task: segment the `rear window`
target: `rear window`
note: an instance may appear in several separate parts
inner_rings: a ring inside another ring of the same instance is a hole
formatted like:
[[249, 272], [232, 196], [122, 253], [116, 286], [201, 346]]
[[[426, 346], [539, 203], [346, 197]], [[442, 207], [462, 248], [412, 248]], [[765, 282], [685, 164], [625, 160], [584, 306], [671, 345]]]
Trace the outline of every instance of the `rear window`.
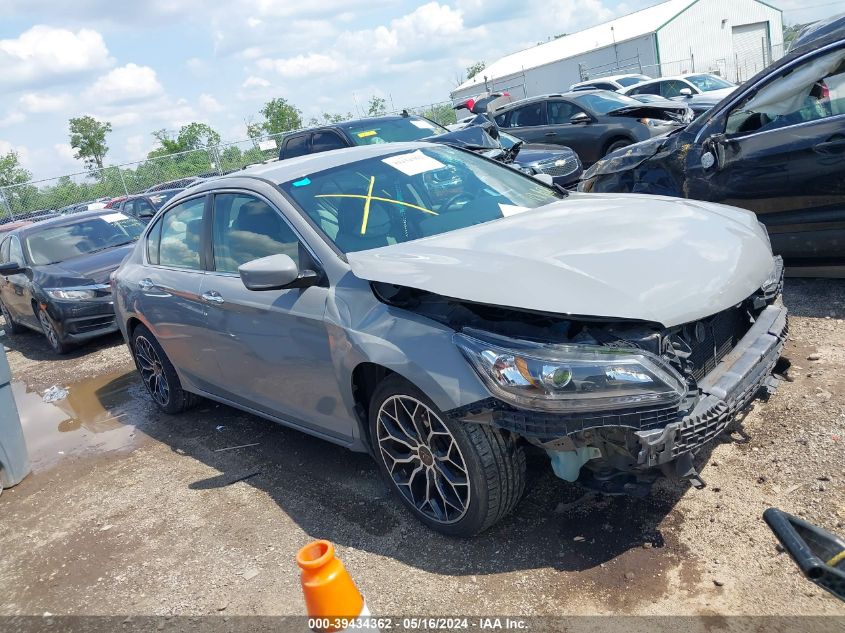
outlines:
[[606, 114], [614, 110], [634, 105], [640, 105], [637, 101], [627, 96], [612, 92], [606, 91], [595, 91], [577, 95], [572, 97], [574, 101], [597, 114]]
[[310, 134], [304, 134], [292, 137], [285, 140], [282, 155], [283, 158], [290, 158], [305, 155], [309, 153], [309, 140]]
[[364, 145], [394, 142], [403, 142], [414, 141], [439, 134], [448, 133], [447, 129], [435, 123], [419, 117], [407, 117], [398, 119], [374, 120], [367, 123], [353, 124], [343, 126], [355, 145]]
[[171, 199], [177, 194], [181, 192], [181, 190], [176, 190], [174, 191], [167, 191], [157, 192], [149, 195], [148, 198], [155, 208], [157, 210], [163, 207], [165, 203]]
[[704, 74], [702, 75], [693, 75], [686, 77], [686, 80], [703, 92], [735, 87], [734, 85], [727, 81], [713, 75]]
[[624, 87], [629, 87], [646, 80], [650, 78], [643, 76], [638, 77], [627, 77], [617, 78], [616, 81], [619, 84]]

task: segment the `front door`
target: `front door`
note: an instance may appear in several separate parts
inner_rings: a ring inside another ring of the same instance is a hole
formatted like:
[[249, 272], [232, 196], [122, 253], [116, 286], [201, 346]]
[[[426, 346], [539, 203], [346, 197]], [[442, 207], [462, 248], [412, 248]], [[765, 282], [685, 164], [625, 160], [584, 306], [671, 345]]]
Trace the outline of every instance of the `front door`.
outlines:
[[329, 335], [323, 320], [328, 294], [328, 287], [316, 286], [303, 289], [252, 291], [246, 289], [237, 272], [238, 266], [252, 260], [276, 254], [288, 254], [302, 270], [318, 265], [278, 209], [264, 199], [245, 193], [220, 193], [215, 196], [213, 215], [213, 271], [204, 276], [202, 293], [207, 305], [207, 340], [214, 349], [223, 380], [219, 390], [233, 401], [294, 423], [337, 437], [348, 437], [351, 433], [350, 421], [342, 402], [331, 357]]
[[[12, 275], [7, 275], [3, 280], [2, 300], [17, 323], [26, 324], [32, 327], [39, 328], [38, 322], [32, 304], [32, 284], [29, 276], [25, 272]], [[27, 266], [20, 240], [17, 235], [12, 235], [9, 240], [9, 262], [16, 262], [22, 267]]]
[[782, 255], [790, 266], [845, 265], [845, 91], [845, 45], [837, 50], [808, 58], [803, 64], [788, 74], [775, 77], [738, 104], [725, 118], [724, 164], [705, 171], [701, 179], [690, 179], [689, 197], [723, 202], [755, 211], [769, 231], [775, 253]]

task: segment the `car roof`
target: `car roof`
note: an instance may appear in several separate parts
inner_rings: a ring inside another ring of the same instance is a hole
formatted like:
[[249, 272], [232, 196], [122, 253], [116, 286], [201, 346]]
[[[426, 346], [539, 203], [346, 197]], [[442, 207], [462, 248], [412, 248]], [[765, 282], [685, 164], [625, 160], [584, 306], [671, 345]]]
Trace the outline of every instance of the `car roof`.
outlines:
[[[586, 91], [580, 90], [570, 90], [570, 91], [559, 93], [553, 93], [534, 96], [511, 102], [495, 108], [492, 112], [494, 114], [510, 110], [516, 107], [553, 98], [565, 98], [574, 99], [583, 97]], [[614, 91], [600, 90], [590, 91], [593, 92], [612, 92], [618, 94]]]
[[9, 232], [9, 234], [15, 234], [21, 236], [28, 235], [50, 227], [71, 225], [88, 218], [98, 217], [121, 212], [114, 209], [104, 208], [66, 215], [62, 215], [50, 218], [21, 227]]
[[410, 113], [408, 116], [398, 115], [383, 115], [375, 117], [371, 117], [352, 119], [335, 123], [328, 123], [297, 130], [286, 135], [285, 138], [304, 133], [310, 133], [316, 131], [328, 129], [345, 129], [361, 125], [376, 124], [388, 121], [392, 121], [415, 118], [417, 119], [424, 118]]
[[132, 194], [123, 198], [127, 199], [145, 198], [172, 192], [180, 192], [186, 189], [186, 187], [174, 187], [172, 188], [164, 189], [153, 191], [147, 191], [136, 194]]
[[[640, 73], [631, 73], [627, 74], [622, 74], [600, 77], [587, 80], [572, 84], [572, 86], [577, 86], [610, 81], [614, 82], [620, 79], [631, 77], [645, 77], [647, 76]], [[651, 78], [646, 79], [650, 80]]]

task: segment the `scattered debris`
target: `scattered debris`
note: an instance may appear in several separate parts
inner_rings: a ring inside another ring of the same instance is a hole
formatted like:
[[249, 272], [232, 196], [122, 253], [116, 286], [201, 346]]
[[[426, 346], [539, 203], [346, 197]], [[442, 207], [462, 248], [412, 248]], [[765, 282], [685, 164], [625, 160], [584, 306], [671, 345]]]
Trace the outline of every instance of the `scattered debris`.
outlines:
[[583, 542], [585, 541], [585, 537], [578, 535], [580, 536], [575, 536], [573, 539], [574, 542]]
[[46, 390], [43, 395], [43, 402], [47, 403], [51, 403], [62, 400], [66, 398], [68, 394], [67, 390], [61, 387], [54, 385]]
[[813, 361], [817, 361], [821, 358], [819, 353], [810, 353], [812, 354], [808, 355], [807, 360]]
[[261, 443], [250, 443], [252, 444], [247, 444], [243, 445], [228, 447], [213, 450], [215, 451], [213, 452], [220, 452], [237, 449], [249, 447], [257, 446]]
[[724, 586], [725, 582], [723, 580], [719, 579], [713, 579], [713, 582], [715, 586], [720, 587]]
[[630, 581], [634, 580], [635, 576], [634, 572], [629, 571], [624, 574], [624, 578], [628, 581]]
[[248, 581], [254, 578], [259, 574], [258, 570], [254, 568], [247, 569], [242, 574], [243, 579]]
[[107, 531], [111, 529], [112, 529], [113, 525], [109, 524], [105, 525], [106, 526], [101, 527], [99, 531], [104, 532], [102, 531]]
[[221, 431], [227, 427], [224, 425], [218, 425], [215, 427], [217, 431]]

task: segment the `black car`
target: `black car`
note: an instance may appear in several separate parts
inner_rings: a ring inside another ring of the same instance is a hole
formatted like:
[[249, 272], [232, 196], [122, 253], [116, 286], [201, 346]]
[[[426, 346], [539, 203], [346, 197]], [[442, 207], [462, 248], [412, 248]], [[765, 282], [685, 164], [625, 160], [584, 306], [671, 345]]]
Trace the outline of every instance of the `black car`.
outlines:
[[44, 333], [54, 352], [64, 353], [74, 344], [117, 330], [109, 277], [132, 248], [144, 228], [143, 224], [119, 211], [108, 209], [59, 217], [19, 228], [7, 234], [0, 243], [0, 311], [4, 317], [6, 334], [17, 334], [27, 328]]
[[614, 92], [603, 90], [589, 90], [527, 98], [493, 110], [490, 114], [500, 128], [530, 143], [547, 143], [572, 147], [585, 165], [592, 164], [608, 153], [633, 143], [667, 133], [683, 123], [688, 114], [686, 106], [680, 103], [675, 106], [645, 104]]
[[146, 224], [165, 203], [177, 194], [185, 189], [182, 187], [143, 193], [129, 196], [113, 205], [113, 209], [124, 213]]
[[587, 192], [628, 192], [670, 195], [728, 204], [753, 210], [768, 229], [774, 252], [783, 256], [792, 274], [830, 274], [840, 268], [845, 272], [845, 40], [839, 35], [820, 40], [814, 46], [797, 49], [742, 85], [705, 115], [666, 137], [648, 140], [607, 157], [586, 171], [578, 189]]
[[[426, 118], [410, 115], [398, 115], [352, 120], [293, 133], [284, 138], [280, 152], [280, 159], [354, 146], [423, 140], [476, 150], [503, 150], [508, 163], [526, 173], [534, 174], [545, 173], [551, 176], [554, 183], [563, 186], [574, 186], [578, 181], [582, 172], [582, 166], [576, 154], [568, 147], [533, 144], [528, 144], [512, 137], [496, 140], [482, 131], [480, 126], [470, 123], [467, 127], [452, 131]], [[492, 122], [485, 119], [488, 127], [496, 128]]]

